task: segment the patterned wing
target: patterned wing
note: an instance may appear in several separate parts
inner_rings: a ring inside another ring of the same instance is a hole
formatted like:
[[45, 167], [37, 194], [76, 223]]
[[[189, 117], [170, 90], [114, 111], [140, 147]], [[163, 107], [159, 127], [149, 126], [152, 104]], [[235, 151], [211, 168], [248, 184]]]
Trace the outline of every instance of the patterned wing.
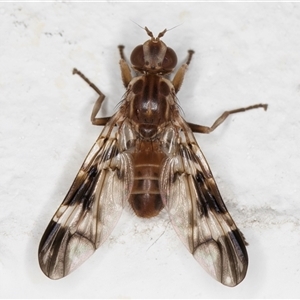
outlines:
[[39, 260], [40, 266], [45, 275], [52, 279], [58, 279], [67, 275], [73, 271], [85, 261], [107, 238], [113, 229], [121, 214], [125, 202], [129, 196], [133, 181], [133, 174], [131, 158], [127, 151], [133, 136], [133, 132], [127, 122], [123, 121], [121, 126], [115, 126], [119, 118], [116, 114], [104, 128], [102, 133], [90, 151], [74, 181], [66, 197], [54, 216], [47, 228], [40, 243], [39, 250]]
[[195, 258], [210, 275], [223, 284], [229, 286], [234, 286], [240, 283], [244, 278], [246, 274], [248, 263], [248, 258], [246, 250], [244, 237], [235, 224], [227, 210], [219, 192], [215, 181], [207, 163], [191, 131], [183, 119], [182, 126], [184, 130], [180, 132], [177, 128], [171, 126], [165, 131], [164, 146], [164, 151], [168, 153], [168, 157], [163, 165], [160, 180], [160, 185], [163, 201], [169, 213], [173, 226], [183, 242]]

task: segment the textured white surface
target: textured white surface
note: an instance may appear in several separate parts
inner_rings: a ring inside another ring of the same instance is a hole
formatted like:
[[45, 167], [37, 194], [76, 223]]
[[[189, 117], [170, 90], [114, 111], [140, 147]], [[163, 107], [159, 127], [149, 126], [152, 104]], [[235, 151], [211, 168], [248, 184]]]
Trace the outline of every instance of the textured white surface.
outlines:
[[[300, 201], [299, 197], [300, 159], [299, 151], [300, 113], [300, 7], [299, 3], [66, 3], [0, 3], [0, 67], [1, 108], [0, 113], [0, 297], [72, 298], [76, 297], [89, 298], [150, 298], [209, 298], [214, 297], [235, 298], [300, 297]], [[39, 241], [48, 223], [67, 191], [90, 148], [102, 129], [90, 124], [89, 116], [97, 95], [79, 77], [71, 76], [72, 67], [78, 67], [108, 96], [101, 115], [111, 115], [124, 92], [120, 77], [117, 44], [124, 44], [127, 58], [133, 48], [147, 39], [146, 33], [129, 20], [149, 27], [155, 34], [164, 29], [183, 24], [165, 35], [164, 41], [177, 52], [180, 64], [186, 58], [187, 50], [193, 48], [196, 52], [182, 88], [178, 96], [186, 118], [191, 122], [209, 125], [225, 110], [262, 102], [270, 104], [267, 113], [261, 109], [233, 116], [210, 136], [196, 135], [215, 176], [228, 209], [250, 244], [248, 248], [250, 263], [246, 279], [236, 288], [227, 288], [216, 282], [207, 275], [183, 246], [171, 227], [165, 212], [153, 220], [140, 220], [127, 208], [110, 239], [78, 270], [62, 280], [52, 282], [39, 269], [37, 255]]]

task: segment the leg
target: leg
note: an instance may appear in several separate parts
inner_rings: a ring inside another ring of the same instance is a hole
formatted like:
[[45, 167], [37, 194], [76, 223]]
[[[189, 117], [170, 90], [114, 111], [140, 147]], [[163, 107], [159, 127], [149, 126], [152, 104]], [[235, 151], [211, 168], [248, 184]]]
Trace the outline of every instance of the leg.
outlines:
[[91, 121], [93, 125], [105, 125], [108, 121], [110, 118], [111, 117], [96, 118], [97, 113], [98, 113], [105, 98], [105, 95], [100, 91], [98, 87], [89, 80], [85, 75], [75, 68], [73, 70], [73, 74], [76, 74], [80, 76], [85, 82], [89, 84], [90, 87], [94, 89], [99, 96], [99, 97], [94, 105], [91, 116]]
[[242, 112], [253, 109], [260, 108], [264, 108], [264, 110], [267, 110], [268, 105], [266, 104], [257, 104], [244, 108], [236, 109], [234, 110], [226, 111], [215, 121], [211, 127], [204, 126], [190, 123], [188, 123], [189, 126], [193, 132], [203, 133], [207, 134], [211, 132], [216, 129], [219, 125], [223, 123], [229, 115], [236, 113]]
[[120, 60], [121, 74], [123, 83], [125, 87], [126, 88], [127, 88], [129, 84], [132, 79], [131, 71], [128, 64], [125, 59], [124, 53], [123, 51], [124, 47], [123, 45], [120, 45], [118, 46], [119, 50], [121, 59]]
[[194, 53], [194, 51], [193, 50], [189, 50], [188, 53], [188, 58], [186, 63], [182, 65], [175, 75], [172, 81], [173, 84], [175, 89], [175, 93], [177, 93], [179, 90], [182, 84], [184, 77], [185, 74], [187, 70], [188, 65], [189, 65], [192, 58], [192, 56]]

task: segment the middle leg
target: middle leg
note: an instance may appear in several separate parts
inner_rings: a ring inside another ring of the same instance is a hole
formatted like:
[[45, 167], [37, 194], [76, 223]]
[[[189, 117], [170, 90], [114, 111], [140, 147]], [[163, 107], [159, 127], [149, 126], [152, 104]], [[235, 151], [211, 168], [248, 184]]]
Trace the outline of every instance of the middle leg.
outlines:
[[94, 89], [99, 96], [94, 105], [91, 115], [91, 121], [93, 125], [100, 125], [98, 126], [106, 125], [106, 124], [110, 118], [111, 117], [108, 117], [96, 118], [97, 113], [100, 111], [102, 104], [105, 98], [105, 96], [96, 85], [91, 82], [84, 74], [75, 68], [73, 70], [73, 74], [76, 74], [80, 76], [90, 87]]

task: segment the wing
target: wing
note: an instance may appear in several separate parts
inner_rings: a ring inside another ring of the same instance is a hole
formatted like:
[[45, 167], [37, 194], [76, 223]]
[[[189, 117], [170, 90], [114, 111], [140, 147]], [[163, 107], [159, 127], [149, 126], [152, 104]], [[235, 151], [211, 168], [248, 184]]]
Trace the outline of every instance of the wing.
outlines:
[[173, 226], [185, 245], [195, 258], [210, 275], [223, 284], [229, 286], [234, 286], [240, 283], [244, 278], [246, 274], [248, 263], [248, 258], [246, 250], [244, 237], [235, 224], [227, 210], [219, 192], [215, 181], [208, 165], [194, 137], [192, 132], [184, 120], [181, 120], [182, 131], [179, 133], [175, 126], [171, 126], [165, 130], [163, 141], [164, 141], [164, 150], [168, 152], [168, 156], [162, 168], [160, 183], [161, 192], [164, 203], [169, 213]]
[[86, 158], [67, 195], [48, 226], [39, 245], [39, 260], [40, 266], [45, 275], [52, 279], [59, 279], [69, 274], [84, 262], [107, 238], [113, 229], [121, 214], [125, 202], [129, 196], [133, 180], [133, 173], [130, 156], [127, 151], [134, 134], [129, 124], [123, 120], [121, 126], [115, 126], [121, 120], [117, 112], [107, 124]]

